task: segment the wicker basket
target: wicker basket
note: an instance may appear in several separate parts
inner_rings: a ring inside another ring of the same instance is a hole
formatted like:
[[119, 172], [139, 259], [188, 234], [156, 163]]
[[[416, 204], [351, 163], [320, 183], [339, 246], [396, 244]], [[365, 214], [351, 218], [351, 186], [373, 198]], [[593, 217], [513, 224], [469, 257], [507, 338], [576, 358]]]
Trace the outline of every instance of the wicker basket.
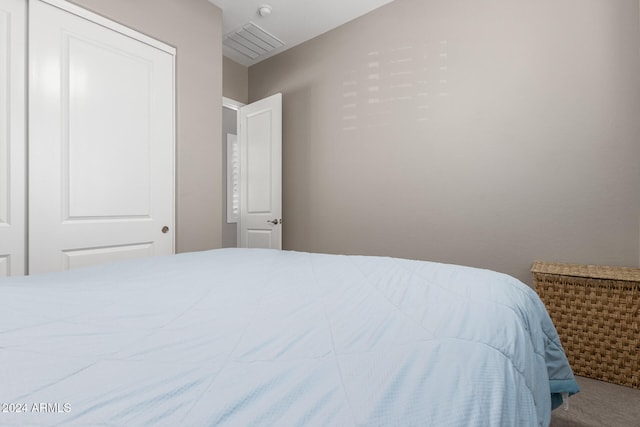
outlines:
[[536, 262], [532, 268], [535, 288], [545, 305], [555, 325], [571, 365], [575, 374], [640, 389], [640, 269], [635, 268], [583, 265]]

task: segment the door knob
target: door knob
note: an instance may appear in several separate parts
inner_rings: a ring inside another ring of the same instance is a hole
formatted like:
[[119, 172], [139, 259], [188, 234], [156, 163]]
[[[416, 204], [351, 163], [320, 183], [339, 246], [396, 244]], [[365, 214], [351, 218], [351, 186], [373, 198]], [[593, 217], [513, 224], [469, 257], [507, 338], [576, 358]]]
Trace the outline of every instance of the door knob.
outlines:
[[163, 226], [161, 230], [163, 234], [164, 234], [168, 233], [169, 229], [169, 227], [167, 226]]
[[273, 225], [277, 225], [282, 223], [282, 220], [280, 219], [275, 219], [271, 220], [267, 220], [267, 222]]

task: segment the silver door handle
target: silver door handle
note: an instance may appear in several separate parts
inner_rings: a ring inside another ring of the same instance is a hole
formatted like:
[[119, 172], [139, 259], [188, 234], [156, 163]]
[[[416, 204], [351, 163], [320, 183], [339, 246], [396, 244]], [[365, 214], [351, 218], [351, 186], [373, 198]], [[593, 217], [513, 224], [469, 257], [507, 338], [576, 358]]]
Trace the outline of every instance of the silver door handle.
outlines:
[[274, 219], [272, 220], [267, 220], [267, 222], [273, 225], [283, 224], [282, 223], [282, 219]]

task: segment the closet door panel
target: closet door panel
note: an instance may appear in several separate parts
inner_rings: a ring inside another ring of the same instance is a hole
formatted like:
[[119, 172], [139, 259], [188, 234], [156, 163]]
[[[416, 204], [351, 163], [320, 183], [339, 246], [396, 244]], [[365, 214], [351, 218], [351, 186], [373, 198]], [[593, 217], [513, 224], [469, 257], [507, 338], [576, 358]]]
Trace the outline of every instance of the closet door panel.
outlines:
[[78, 15], [37, 0], [30, 2], [30, 55], [29, 244], [29, 273], [61, 270], [122, 259], [173, 253], [174, 195], [174, 135], [173, 54]]
[[63, 95], [64, 113], [67, 118], [68, 131], [63, 138], [63, 168], [68, 174], [68, 186], [62, 187], [67, 219], [78, 219], [107, 216], [111, 218], [151, 217], [151, 185], [150, 167], [153, 154], [150, 127], [151, 108], [149, 80], [154, 64], [139, 57], [128, 56], [109, 47], [68, 35], [64, 35], [63, 53], [66, 57], [62, 66], [63, 80], [70, 82]]
[[21, 275], [25, 273], [25, 184], [26, 178], [25, 141], [25, 66], [26, 44], [26, 0], [0, 0], [0, 276]]

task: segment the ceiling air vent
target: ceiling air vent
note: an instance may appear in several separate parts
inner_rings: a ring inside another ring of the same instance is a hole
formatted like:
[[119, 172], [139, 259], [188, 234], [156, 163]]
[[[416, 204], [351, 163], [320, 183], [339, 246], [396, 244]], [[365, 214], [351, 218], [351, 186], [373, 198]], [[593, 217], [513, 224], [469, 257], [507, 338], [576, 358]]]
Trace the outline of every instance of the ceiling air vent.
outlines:
[[282, 41], [267, 32], [253, 23], [250, 22], [241, 28], [225, 35], [223, 42], [224, 45], [235, 50], [251, 59], [255, 59], [275, 49], [284, 45]]

